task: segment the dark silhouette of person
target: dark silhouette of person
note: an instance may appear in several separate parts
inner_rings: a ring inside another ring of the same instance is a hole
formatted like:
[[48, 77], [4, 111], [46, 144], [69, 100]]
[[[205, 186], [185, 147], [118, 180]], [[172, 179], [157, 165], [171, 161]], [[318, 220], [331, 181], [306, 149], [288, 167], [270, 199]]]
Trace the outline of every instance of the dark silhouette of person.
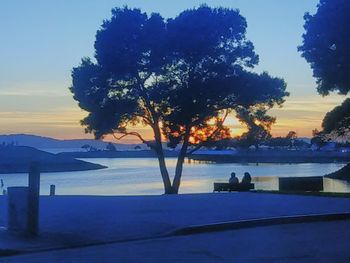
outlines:
[[245, 172], [243, 177], [242, 180], [242, 184], [250, 184], [252, 179], [250, 174], [247, 172]]
[[232, 171], [231, 176], [229, 180], [229, 183], [232, 184], [238, 184], [239, 182], [238, 178], [237, 178], [235, 173], [233, 172]]

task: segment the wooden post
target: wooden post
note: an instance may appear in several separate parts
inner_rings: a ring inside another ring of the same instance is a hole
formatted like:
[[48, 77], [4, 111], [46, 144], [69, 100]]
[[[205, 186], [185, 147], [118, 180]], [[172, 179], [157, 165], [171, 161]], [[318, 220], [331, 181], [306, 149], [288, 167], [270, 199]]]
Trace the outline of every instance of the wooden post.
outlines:
[[50, 196], [54, 196], [55, 194], [55, 185], [50, 185]]
[[38, 230], [39, 226], [38, 227], [39, 217], [39, 205], [40, 183], [40, 176], [39, 163], [35, 162], [30, 163], [29, 174], [29, 182], [28, 203], [28, 234], [32, 236], [34, 236], [38, 234]]

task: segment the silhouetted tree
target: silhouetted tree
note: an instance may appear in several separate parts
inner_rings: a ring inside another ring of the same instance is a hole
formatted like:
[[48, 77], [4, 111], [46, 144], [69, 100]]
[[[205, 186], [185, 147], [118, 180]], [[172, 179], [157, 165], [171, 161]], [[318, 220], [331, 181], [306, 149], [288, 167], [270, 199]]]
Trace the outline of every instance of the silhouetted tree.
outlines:
[[294, 131], [289, 131], [287, 135], [286, 136], [287, 141], [288, 139], [289, 144], [289, 148], [293, 148], [295, 140], [297, 139], [297, 133]]
[[[247, 23], [237, 10], [202, 6], [196, 9], [186, 10], [174, 19], [165, 20], [158, 14], [147, 15], [138, 9], [116, 8], [112, 10], [112, 18], [105, 21], [96, 35], [95, 48], [95, 62], [85, 57], [79, 66], [73, 69], [72, 74], [73, 81], [71, 90], [80, 107], [89, 112], [88, 116], [80, 123], [86, 127], [86, 132], [94, 133], [97, 139], [107, 134], [112, 134], [118, 139], [131, 135], [135, 136], [156, 152], [164, 185], [165, 193], [177, 193], [179, 189], [184, 159], [188, 153], [190, 144], [196, 145], [191, 151], [198, 149], [205, 142], [227, 134], [224, 122], [230, 112], [246, 112], [245, 116], [254, 115], [259, 108], [262, 114], [275, 105], [281, 105], [287, 95], [285, 82], [281, 79], [270, 77], [267, 73], [257, 74], [247, 70], [258, 63], [258, 56], [255, 54], [253, 44], [245, 38]], [[162, 142], [163, 136], [171, 147], [181, 146], [172, 184], [165, 162]], [[129, 130], [130, 126], [140, 123], [151, 127], [155, 139], [147, 142], [140, 133]], [[252, 121], [241, 118], [245, 122]]]
[[297, 139], [297, 133], [294, 131], [289, 131], [287, 135], [286, 136], [287, 139]]
[[301, 140], [298, 140], [297, 133], [294, 131], [289, 131], [285, 137], [274, 137], [269, 139], [264, 143], [267, 145], [273, 147], [288, 147], [290, 148], [295, 147], [307, 147], [310, 145], [309, 144]]
[[[310, 64], [317, 82], [318, 88], [318, 92], [322, 95], [328, 95], [331, 91], [336, 91], [340, 94], [345, 95], [349, 93], [350, 89], [350, 18], [349, 14], [350, 10], [350, 2], [346, 0], [320, 0], [317, 11], [315, 15], [305, 14], [305, 23], [304, 27], [306, 31], [303, 36], [303, 44], [299, 48], [303, 56]], [[349, 119], [350, 99], [346, 99], [341, 106], [337, 107], [326, 115], [322, 125], [325, 133], [339, 132], [343, 134], [349, 130]]]
[[350, 89], [350, 62], [349, 58], [350, 34], [350, 18], [349, 14], [350, 10], [350, 2], [347, 0], [320, 0], [318, 7], [317, 13], [313, 15], [306, 13], [304, 17], [305, 21], [304, 27], [306, 31], [303, 35], [303, 43], [299, 48], [303, 56], [310, 64], [317, 82], [317, 88], [319, 93], [323, 95], [328, 95], [332, 91], [336, 91], [346, 96]]
[[[304, 15], [305, 23], [304, 27], [306, 31], [303, 36], [303, 43], [299, 48], [303, 56], [310, 64], [317, 82], [317, 90], [322, 95], [327, 95], [331, 92], [336, 91], [340, 94], [345, 95], [349, 93], [350, 89], [350, 17], [350, 1], [346, 0], [320, 0], [316, 14], [312, 15], [308, 13]], [[323, 132], [330, 134], [332, 133], [345, 135], [344, 132], [349, 133], [349, 99], [346, 99], [341, 106], [337, 107], [326, 115], [323, 121]]]
[[324, 132], [322, 131], [317, 130], [319, 129], [316, 129], [312, 130], [312, 137], [310, 143], [318, 148], [316, 149], [319, 150], [322, 146], [326, 145], [327, 141], [327, 139]]
[[246, 108], [239, 108], [236, 110], [238, 119], [242, 122], [246, 124], [248, 131], [242, 134], [239, 138], [239, 143], [240, 147], [247, 148], [253, 145], [258, 150], [260, 144], [266, 143], [271, 137], [271, 132], [270, 134], [272, 124], [275, 123], [276, 119], [268, 115], [267, 114], [267, 109], [258, 105], [255, 107], [251, 107], [247, 110]]
[[349, 136], [350, 134], [350, 100], [348, 97], [341, 105], [336, 107], [331, 111], [326, 114], [323, 120], [322, 125], [324, 132], [328, 134], [332, 134], [334, 138], [335, 137], [341, 137], [345, 139], [350, 140]]

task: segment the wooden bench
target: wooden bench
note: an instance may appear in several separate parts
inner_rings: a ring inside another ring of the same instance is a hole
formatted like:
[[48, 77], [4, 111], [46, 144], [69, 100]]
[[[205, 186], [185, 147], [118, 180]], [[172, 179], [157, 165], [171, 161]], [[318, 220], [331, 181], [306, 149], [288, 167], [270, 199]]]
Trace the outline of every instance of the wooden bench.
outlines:
[[237, 183], [239, 184], [223, 183], [214, 183], [214, 190], [212, 191], [216, 192], [215, 191], [219, 192], [224, 191], [230, 191], [228, 192], [235, 191], [249, 191], [253, 189], [254, 189], [254, 184], [251, 183], [247, 184]]

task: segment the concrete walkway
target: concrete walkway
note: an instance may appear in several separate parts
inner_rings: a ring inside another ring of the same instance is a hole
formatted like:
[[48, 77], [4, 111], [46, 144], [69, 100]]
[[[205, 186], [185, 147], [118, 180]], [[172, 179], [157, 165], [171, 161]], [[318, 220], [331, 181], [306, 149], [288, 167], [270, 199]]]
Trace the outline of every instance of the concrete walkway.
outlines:
[[[164, 234], [179, 228], [195, 225], [211, 224], [226, 221], [254, 219], [284, 216], [307, 215], [314, 214], [345, 213], [350, 212], [350, 198], [337, 198], [253, 193], [216, 193], [214, 194], [201, 194], [170, 196], [133, 196], [125, 197], [79, 196], [71, 196], [41, 197], [40, 212], [41, 219], [40, 223], [41, 235], [35, 239], [29, 239], [10, 235], [6, 232], [0, 230], [0, 249], [4, 249], [26, 252], [76, 246], [81, 246], [98, 243], [104, 243], [152, 237]], [[0, 225], [6, 225], [6, 201], [4, 197], [0, 197]]]
[[283, 225], [210, 233], [191, 236], [174, 237], [154, 240], [114, 244], [75, 249], [61, 250], [10, 257], [0, 259], [0, 262], [8, 263], [21, 262], [31, 263], [52, 262], [73, 262], [77, 263], [100, 262], [106, 263], [111, 262], [135, 263], [144, 262], [177, 262], [181, 263], [206, 262], [214, 263], [219, 262], [264, 262], [268, 263], [279, 262], [293, 262], [304, 263], [315, 262], [319, 263], [330, 262], [345, 263], [349, 262], [350, 254], [349, 246], [350, 242], [350, 220], [347, 221]]

